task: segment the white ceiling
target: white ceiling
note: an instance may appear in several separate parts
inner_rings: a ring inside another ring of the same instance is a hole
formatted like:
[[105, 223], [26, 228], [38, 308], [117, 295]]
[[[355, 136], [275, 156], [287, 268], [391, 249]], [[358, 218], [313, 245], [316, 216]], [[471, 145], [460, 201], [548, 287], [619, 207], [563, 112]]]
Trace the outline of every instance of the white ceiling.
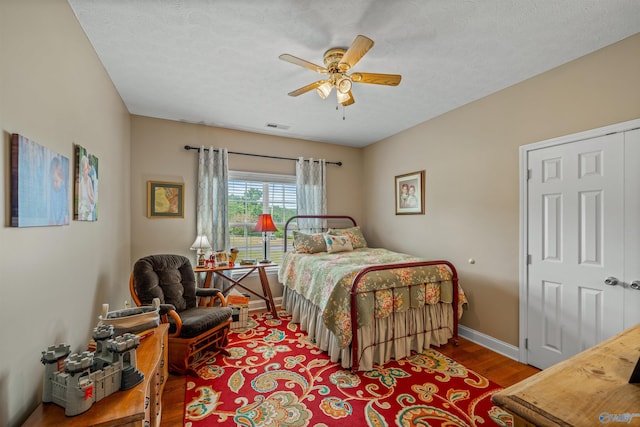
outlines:
[[[355, 0], [267, 0], [69, 0], [70, 4], [131, 114], [212, 125], [227, 128], [361, 147], [377, 141], [634, 34], [640, 32], [640, 0], [399, 0], [391, 1]], [[335, 91], [324, 101], [313, 91], [293, 98], [286, 93], [320, 79], [323, 75], [278, 59], [285, 52], [322, 66], [323, 52], [332, 47], [348, 47], [358, 33], [370, 37], [376, 44], [351, 71], [402, 74], [402, 82], [396, 87], [356, 83], [352, 90], [356, 103], [348, 107], [336, 109]], [[268, 123], [289, 128], [271, 128]]]

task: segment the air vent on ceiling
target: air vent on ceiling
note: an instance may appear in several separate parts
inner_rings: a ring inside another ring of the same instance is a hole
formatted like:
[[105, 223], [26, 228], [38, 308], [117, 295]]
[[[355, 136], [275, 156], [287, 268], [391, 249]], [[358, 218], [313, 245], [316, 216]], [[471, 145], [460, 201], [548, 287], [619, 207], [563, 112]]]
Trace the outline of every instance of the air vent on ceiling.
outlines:
[[274, 123], [266, 123], [266, 127], [274, 129], [288, 130], [290, 127], [291, 126]]

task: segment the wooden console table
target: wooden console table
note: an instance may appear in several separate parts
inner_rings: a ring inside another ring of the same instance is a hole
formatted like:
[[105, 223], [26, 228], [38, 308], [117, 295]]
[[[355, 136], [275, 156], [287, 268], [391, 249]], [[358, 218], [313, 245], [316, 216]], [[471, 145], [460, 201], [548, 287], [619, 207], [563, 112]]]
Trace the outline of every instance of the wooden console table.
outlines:
[[[204, 285], [205, 288], [211, 287], [212, 279], [213, 275], [216, 274], [232, 283], [229, 287], [224, 290], [225, 295], [232, 289], [237, 286], [265, 301], [267, 310], [271, 312], [274, 318], [278, 318], [277, 311], [274, 304], [270, 286], [265, 268], [276, 266], [275, 263], [248, 265], [241, 265], [236, 263], [232, 266], [222, 266], [210, 268], [202, 267], [196, 267], [193, 272], [200, 273], [206, 273]], [[257, 269], [259, 276], [262, 289], [262, 295], [250, 289], [241, 282]], [[232, 278], [229, 273], [238, 270], [247, 270], [237, 279]], [[203, 300], [200, 304], [204, 305]]]
[[160, 425], [161, 413], [162, 394], [168, 374], [167, 351], [167, 338], [168, 324], [160, 324], [154, 331], [153, 335], [147, 337], [142, 340], [136, 354], [137, 369], [145, 375], [144, 381], [133, 388], [125, 391], [118, 391], [93, 404], [89, 410], [76, 416], [66, 417], [64, 408], [52, 403], [41, 403], [22, 426], [60, 426], [77, 427], [98, 426], [102, 427], [123, 426], [140, 427], [152, 426], [156, 427]]
[[640, 384], [628, 384], [629, 380], [640, 355], [640, 324], [577, 355], [540, 372], [493, 395], [492, 401], [514, 416], [514, 427], [549, 426], [569, 426], [630, 425], [640, 426]]

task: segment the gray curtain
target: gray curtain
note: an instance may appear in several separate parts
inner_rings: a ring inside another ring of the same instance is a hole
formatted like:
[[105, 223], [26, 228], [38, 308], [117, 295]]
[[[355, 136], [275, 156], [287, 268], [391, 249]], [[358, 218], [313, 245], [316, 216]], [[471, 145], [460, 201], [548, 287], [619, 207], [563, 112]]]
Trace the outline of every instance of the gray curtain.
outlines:
[[[298, 215], [326, 215], [326, 161], [323, 159], [315, 160], [312, 158], [306, 159], [299, 157], [296, 163], [296, 175], [297, 207]], [[298, 226], [301, 230], [316, 231], [321, 231], [326, 221], [298, 219]]]
[[206, 151], [202, 145], [199, 152], [197, 207], [196, 217], [197, 221], [197, 235], [206, 235], [215, 251], [228, 251], [230, 244], [228, 217], [228, 150], [224, 148], [215, 149], [211, 147]]

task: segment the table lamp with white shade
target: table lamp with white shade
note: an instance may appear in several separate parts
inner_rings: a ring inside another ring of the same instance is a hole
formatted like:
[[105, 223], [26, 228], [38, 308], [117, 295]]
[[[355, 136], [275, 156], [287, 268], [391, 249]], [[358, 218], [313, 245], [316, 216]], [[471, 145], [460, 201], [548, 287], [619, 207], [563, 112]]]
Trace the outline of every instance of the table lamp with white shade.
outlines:
[[197, 236], [190, 249], [197, 251], [197, 267], [205, 267], [205, 257], [204, 255], [205, 251], [209, 251], [213, 249], [206, 235]]

